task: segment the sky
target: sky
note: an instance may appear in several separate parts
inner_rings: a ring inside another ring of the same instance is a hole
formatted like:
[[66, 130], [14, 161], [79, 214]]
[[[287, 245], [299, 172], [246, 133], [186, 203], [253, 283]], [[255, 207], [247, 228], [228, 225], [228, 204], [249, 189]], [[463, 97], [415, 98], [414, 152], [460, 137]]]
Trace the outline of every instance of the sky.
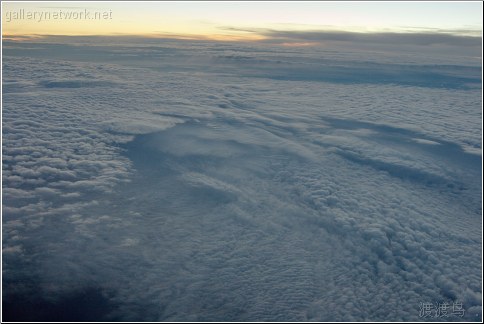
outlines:
[[267, 30], [302, 31], [318, 31], [383, 32], [441, 32], [461, 35], [480, 36], [482, 28], [482, 2], [304, 2], [190, 2], [85, 2], [2, 2], [2, 24], [4, 36], [24, 35], [131, 35], [237, 40], [268, 39]]

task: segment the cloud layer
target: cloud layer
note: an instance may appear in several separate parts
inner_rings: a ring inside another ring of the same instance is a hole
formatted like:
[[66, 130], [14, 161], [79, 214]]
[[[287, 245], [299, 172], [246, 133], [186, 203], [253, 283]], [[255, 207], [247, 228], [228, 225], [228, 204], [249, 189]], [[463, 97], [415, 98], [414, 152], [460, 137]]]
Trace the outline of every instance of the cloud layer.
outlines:
[[468, 30], [441, 30], [435, 29], [413, 30], [398, 32], [360, 32], [337, 30], [293, 30], [253, 28], [219, 27], [221, 30], [236, 31], [266, 36], [268, 41], [308, 41], [322, 43], [329, 41], [361, 43], [411, 45], [422, 45], [427, 46], [436, 44], [454, 46], [464, 46], [481, 47], [481, 37], [465, 35], [476, 31]]
[[[87, 40], [56, 41], [36, 43], [6, 43], [4, 60], [3, 131], [3, 237], [4, 319], [45, 320], [200, 321], [401, 321], [436, 320], [419, 316], [420, 303], [462, 303], [467, 321], [479, 321], [482, 316], [481, 283], [482, 174], [480, 66], [471, 59], [446, 54], [430, 60], [422, 54], [380, 53], [370, 58], [362, 52], [347, 52], [250, 44], [168, 41], [158, 44], [142, 39], [79, 45]], [[27, 307], [32, 310], [27, 319], [20, 309]], [[447, 320], [461, 320], [455, 314]]]

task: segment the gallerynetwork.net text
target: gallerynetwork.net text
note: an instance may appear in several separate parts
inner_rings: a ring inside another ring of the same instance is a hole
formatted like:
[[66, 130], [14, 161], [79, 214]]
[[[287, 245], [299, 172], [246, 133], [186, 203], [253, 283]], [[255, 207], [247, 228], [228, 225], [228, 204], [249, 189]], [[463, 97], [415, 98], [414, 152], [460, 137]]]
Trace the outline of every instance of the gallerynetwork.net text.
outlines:
[[30, 20], [38, 22], [46, 21], [51, 20], [108, 20], [112, 19], [112, 10], [104, 11], [94, 11], [86, 9], [82, 10], [64, 10], [60, 9], [58, 10], [40, 11], [36, 10], [34, 11], [22, 9], [11, 11], [5, 11], [5, 22], [9, 23], [10, 22], [20, 20]]

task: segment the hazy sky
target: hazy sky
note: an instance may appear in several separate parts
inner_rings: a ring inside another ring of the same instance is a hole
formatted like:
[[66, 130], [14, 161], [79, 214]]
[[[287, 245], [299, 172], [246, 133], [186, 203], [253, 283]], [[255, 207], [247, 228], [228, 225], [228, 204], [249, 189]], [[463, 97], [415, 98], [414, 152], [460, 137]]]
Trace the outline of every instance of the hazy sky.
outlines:
[[[3, 35], [22, 35], [45, 34], [70, 35], [101, 35], [124, 34], [153, 35], [190, 35], [194, 37], [225, 38], [264, 37], [252, 32], [248, 33], [240, 30], [246, 28], [286, 30], [341, 30], [363, 32], [440, 31], [480, 35], [482, 27], [482, 2], [345, 2], [167, 2], [117, 2], [73, 2], [67, 3], [57, 2], [14, 3], [2, 2], [2, 19]], [[102, 19], [95, 19], [96, 14], [100, 15]], [[88, 17], [83, 16], [88, 12]]]

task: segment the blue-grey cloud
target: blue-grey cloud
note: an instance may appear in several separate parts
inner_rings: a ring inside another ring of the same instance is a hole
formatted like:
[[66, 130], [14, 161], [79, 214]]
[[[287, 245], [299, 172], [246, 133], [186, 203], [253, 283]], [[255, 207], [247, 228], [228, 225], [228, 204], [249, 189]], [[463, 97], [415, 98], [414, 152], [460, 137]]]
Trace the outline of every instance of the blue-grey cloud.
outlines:
[[[267, 37], [266, 42], [306, 41], [323, 43], [328, 41], [333, 42], [370, 43], [393, 45], [391, 44], [406, 45], [440, 45], [481, 47], [481, 37], [456, 34], [455, 31], [439, 30], [404, 32], [357, 32], [330, 30], [307, 30], [303, 31], [297, 30], [280, 30], [274, 29], [252, 28], [220, 27], [220, 29], [241, 32], [252, 33]], [[469, 30], [457, 30], [461, 33], [465, 32], [469, 33]]]
[[3, 258], [3, 320], [238, 321], [413, 321], [437, 319], [419, 317], [419, 303], [463, 303], [464, 317], [450, 314], [449, 320], [479, 321], [482, 316], [481, 263], [482, 193], [481, 132], [482, 109], [479, 65], [473, 59], [450, 53], [430, 57], [421, 53], [341, 51], [312, 48], [286, 48], [269, 44], [136, 40], [120, 40], [102, 44], [96, 39], [63, 38], [49, 41], [6, 44], [3, 60]]

